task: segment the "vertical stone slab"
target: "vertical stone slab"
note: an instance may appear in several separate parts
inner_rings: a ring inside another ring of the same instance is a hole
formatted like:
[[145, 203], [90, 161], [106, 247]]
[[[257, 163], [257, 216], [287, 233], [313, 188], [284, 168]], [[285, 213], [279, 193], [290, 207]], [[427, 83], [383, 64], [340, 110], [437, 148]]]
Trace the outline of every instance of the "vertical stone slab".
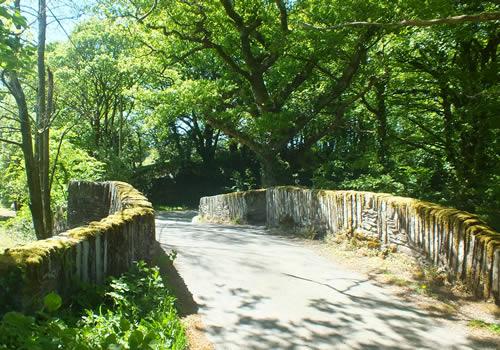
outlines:
[[95, 279], [98, 284], [102, 284], [104, 282], [103, 259], [103, 244], [102, 240], [101, 235], [97, 235], [95, 239]]

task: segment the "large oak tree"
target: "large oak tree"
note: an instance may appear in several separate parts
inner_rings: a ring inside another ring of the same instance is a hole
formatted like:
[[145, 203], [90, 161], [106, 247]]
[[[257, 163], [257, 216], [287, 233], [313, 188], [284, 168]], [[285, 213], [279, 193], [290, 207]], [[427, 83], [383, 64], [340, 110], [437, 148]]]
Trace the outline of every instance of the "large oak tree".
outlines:
[[156, 2], [151, 8], [139, 6], [124, 14], [134, 17], [144, 25], [143, 43], [154, 53], [161, 56], [167, 65], [181, 66], [183, 74], [176, 89], [193, 98], [185, 103], [186, 109], [202, 109], [202, 115], [208, 123], [250, 148], [261, 162], [263, 173], [262, 185], [267, 186], [289, 181], [289, 174], [282, 159], [283, 152], [297, 137], [301, 140], [299, 148], [308, 148], [332, 130], [342, 118], [346, 110], [368, 83], [356, 80], [368, 50], [377, 40], [376, 30], [372, 28], [351, 29], [325, 33], [307, 29], [302, 23], [316, 23], [332, 17], [332, 10], [341, 20], [353, 15], [363, 16], [369, 6], [370, 13], [383, 10], [372, 5], [333, 6], [317, 1], [299, 1], [295, 2], [277, 1], [270, 2], [251, 0], [240, 1], [213, 0], [209, 1], [182, 1]]

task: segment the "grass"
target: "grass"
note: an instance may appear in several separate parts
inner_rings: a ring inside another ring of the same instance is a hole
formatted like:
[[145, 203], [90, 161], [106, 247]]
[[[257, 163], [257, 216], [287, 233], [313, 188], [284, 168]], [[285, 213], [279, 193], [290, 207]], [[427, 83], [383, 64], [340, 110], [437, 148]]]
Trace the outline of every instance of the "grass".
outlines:
[[407, 279], [396, 276], [391, 273], [385, 272], [384, 274], [387, 280], [387, 283], [401, 287], [410, 287], [412, 283]]
[[[340, 235], [328, 240], [330, 247], [335, 251], [340, 252], [352, 259], [364, 261], [364, 264], [370, 266], [373, 274], [382, 276], [385, 283], [401, 287], [405, 287], [415, 293], [439, 298], [447, 282], [445, 271], [428, 264], [423, 263], [423, 259], [417, 259], [406, 254], [397, 252], [397, 247], [382, 247], [378, 241], [374, 242], [373, 238], [354, 233], [349, 235]], [[443, 299], [447, 299], [448, 295]]]
[[477, 329], [485, 329], [495, 334], [495, 335], [500, 336], [500, 324], [498, 323], [491, 323], [480, 320], [470, 320], [468, 324], [469, 327]]

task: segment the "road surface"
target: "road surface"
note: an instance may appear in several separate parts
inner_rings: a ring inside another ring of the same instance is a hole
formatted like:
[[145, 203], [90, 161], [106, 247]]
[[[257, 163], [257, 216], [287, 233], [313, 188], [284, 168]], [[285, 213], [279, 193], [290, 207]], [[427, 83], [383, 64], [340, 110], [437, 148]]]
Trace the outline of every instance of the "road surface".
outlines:
[[208, 224], [192, 224], [191, 219], [196, 212], [161, 213], [157, 218], [157, 237], [162, 247], [167, 251], [175, 249], [178, 253], [175, 263], [177, 270], [192, 294], [206, 327], [208, 336], [218, 349], [404, 349], [495, 349], [468, 338], [465, 326], [457, 321], [433, 316], [400, 300], [388, 289], [372, 283], [366, 276], [343, 268], [296, 240], [269, 234], [262, 227], [248, 226], [231, 226]]

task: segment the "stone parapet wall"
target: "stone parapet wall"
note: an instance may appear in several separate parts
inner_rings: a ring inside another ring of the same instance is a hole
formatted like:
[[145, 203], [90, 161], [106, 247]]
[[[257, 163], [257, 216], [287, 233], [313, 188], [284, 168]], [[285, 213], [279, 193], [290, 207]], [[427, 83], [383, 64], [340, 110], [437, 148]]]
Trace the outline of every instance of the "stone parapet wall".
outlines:
[[73, 181], [68, 185], [67, 218], [67, 223], [69, 228], [73, 228], [87, 224], [93, 221], [98, 221], [112, 213], [111, 207], [112, 197], [110, 192], [111, 186], [106, 182]]
[[68, 220], [74, 228], [51, 238], [8, 249], [0, 257], [0, 277], [5, 279], [15, 271], [20, 274], [20, 278], [15, 279], [9, 291], [0, 294], [9, 303], [21, 309], [33, 307], [47, 292], [56, 291], [64, 296], [70, 293], [82, 283], [101, 284], [107, 276], [123, 273], [131, 266], [133, 261], [150, 259], [155, 240], [154, 212], [152, 206], [142, 194], [130, 185], [122, 182], [105, 182], [101, 183], [83, 182], [72, 182], [69, 187]]
[[198, 220], [215, 223], [237, 223], [264, 224], [266, 221], [266, 190], [252, 190], [254, 191], [237, 192], [201, 198], [200, 200]]
[[[352, 191], [332, 191], [314, 190], [292, 187], [274, 187], [266, 190], [266, 222], [268, 227], [293, 227], [306, 230], [313, 230], [321, 235], [342, 233], [355, 231], [378, 238], [382, 244], [395, 244], [401, 248], [418, 252], [424, 255], [437, 266], [445, 267], [451, 279], [461, 280], [479, 297], [486, 299], [493, 298], [500, 304], [500, 234], [494, 231], [474, 215], [461, 211], [414, 199], [394, 196], [388, 194]], [[215, 218], [219, 213], [206, 206], [204, 215]], [[240, 204], [236, 201], [228, 202], [223, 198], [218, 198], [217, 202], [224, 202], [228, 206]], [[228, 207], [227, 212], [236, 212], [238, 209]], [[201, 201], [211, 201], [206, 198]]]

